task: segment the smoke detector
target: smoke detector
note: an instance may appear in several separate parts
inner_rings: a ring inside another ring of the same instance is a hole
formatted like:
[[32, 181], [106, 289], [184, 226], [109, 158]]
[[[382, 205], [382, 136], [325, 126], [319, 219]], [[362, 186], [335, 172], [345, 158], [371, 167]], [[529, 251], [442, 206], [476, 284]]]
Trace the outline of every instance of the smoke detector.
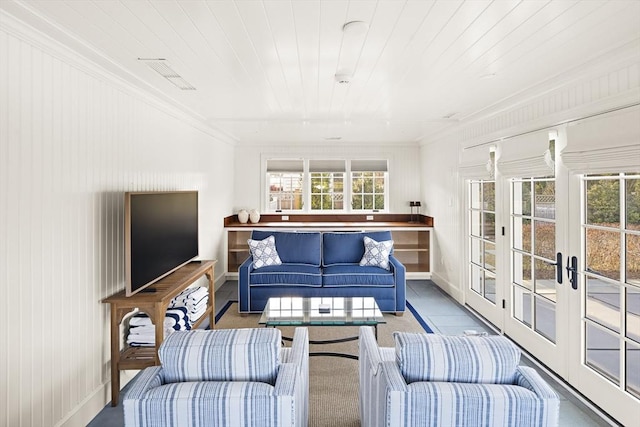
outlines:
[[335, 74], [335, 79], [337, 83], [342, 84], [346, 84], [350, 83], [352, 77], [350, 73], [342, 72], [340, 72]]

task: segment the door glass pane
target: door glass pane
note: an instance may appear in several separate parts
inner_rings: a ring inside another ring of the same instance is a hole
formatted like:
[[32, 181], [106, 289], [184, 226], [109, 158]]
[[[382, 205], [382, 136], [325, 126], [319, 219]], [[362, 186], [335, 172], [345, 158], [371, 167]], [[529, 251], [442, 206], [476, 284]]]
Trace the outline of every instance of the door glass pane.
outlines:
[[640, 344], [640, 289], [634, 288], [627, 288], [626, 293], [626, 328], [627, 332], [626, 336]]
[[590, 322], [586, 322], [586, 364], [602, 374], [615, 383], [619, 385], [620, 371], [620, 342], [618, 336], [608, 332], [603, 329], [596, 326]]
[[496, 264], [495, 255], [495, 244], [487, 242], [484, 245], [484, 266], [487, 270], [495, 273]]
[[531, 220], [527, 218], [517, 217], [513, 217], [513, 248], [521, 250], [527, 252], [531, 252]]
[[471, 262], [477, 265], [482, 265], [483, 262], [482, 257], [482, 242], [480, 239], [472, 238], [470, 239], [471, 249]]
[[555, 223], [543, 221], [534, 221], [535, 245], [534, 253], [539, 256], [552, 260], [555, 259]]
[[634, 230], [640, 230], [640, 179], [628, 179], [626, 183], [626, 217], [627, 229]]
[[627, 343], [626, 348], [626, 375], [627, 391], [639, 398], [640, 398], [640, 346], [631, 343]]
[[535, 293], [555, 302], [556, 300], [556, 270], [555, 266], [549, 264], [539, 259], [535, 259]]
[[617, 332], [620, 332], [620, 286], [608, 283], [593, 277], [587, 276], [586, 291], [586, 316], [591, 320]]
[[599, 180], [590, 180], [586, 181], [586, 202], [587, 210], [586, 214], [587, 224], [619, 227], [620, 215], [620, 205], [619, 180], [615, 179], [603, 179]]
[[515, 283], [529, 290], [533, 290], [533, 284], [531, 262], [531, 257], [520, 253], [514, 252], [513, 257], [513, 263], [514, 283]]
[[495, 182], [483, 182], [483, 209], [490, 211], [495, 211]]
[[513, 213], [517, 215], [531, 215], [531, 183], [528, 181], [513, 181]]
[[640, 235], [626, 234], [626, 256], [625, 279], [626, 283], [637, 285], [635, 286], [640, 286]]
[[495, 274], [491, 273], [487, 271], [485, 274], [485, 290], [484, 295], [486, 299], [494, 303], [495, 303], [496, 299], [496, 283]]
[[518, 320], [530, 327], [532, 326], [532, 295], [529, 291], [518, 286], [513, 286], [513, 317]]
[[602, 229], [586, 228], [586, 271], [595, 274], [615, 280], [620, 280], [620, 233], [607, 231]]
[[483, 237], [488, 240], [495, 241], [495, 213], [486, 213], [486, 211], [483, 215], [484, 220], [483, 223]]
[[476, 181], [472, 181], [471, 183], [470, 181], [470, 205], [471, 209], [480, 209], [481, 204], [480, 199], [481, 201], [481, 194], [480, 187], [481, 183]]
[[535, 191], [534, 216], [541, 218], [555, 219], [555, 181], [541, 181], [535, 183]]
[[535, 330], [550, 340], [555, 343], [556, 331], [555, 332], [556, 321], [556, 305], [544, 298], [535, 297], [536, 306], [535, 307]]
[[481, 224], [480, 219], [480, 211], [471, 211], [470, 214], [470, 222], [471, 220], [470, 229], [471, 235], [480, 237], [481, 235], [480, 224]]
[[476, 266], [471, 266], [471, 279], [470, 288], [478, 294], [482, 295], [482, 287], [483, 273], [480, 268]]

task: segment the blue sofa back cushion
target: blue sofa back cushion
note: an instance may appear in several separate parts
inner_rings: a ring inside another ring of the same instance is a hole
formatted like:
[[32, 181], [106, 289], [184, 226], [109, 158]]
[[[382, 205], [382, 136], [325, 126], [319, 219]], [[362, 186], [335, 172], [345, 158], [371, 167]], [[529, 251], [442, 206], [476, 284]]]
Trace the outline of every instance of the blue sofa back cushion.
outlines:
[[358, 264], [361, 260], [364, 254], [364, 236], [367, 236], [379, 242], [381, 241], [392, 240], [391, 231], [376, 231], [374, 232], [339, 232], [341, 233], [327, 232], [323, 233], [323, 252], [322, 257], [323, 266], [327, 266], [345, 264]]
[[299, 264], [306, 264], [319, 267], [321, 264], [321, 232], [283, 232], [254, 230], [252, 233], [252, 239], [257, 240], [262, 240], [273, 234], [275, 238], [276, 249], [282, 263]]
[[268, 285], [291, 286], [307, 286], [318, 287], [322, 286], [322, 273], [320, 267], [300, 264], [283, 264], [276, 266], [268, 266], [257, 269], [250, 272], [250, 286], [263, 286]]

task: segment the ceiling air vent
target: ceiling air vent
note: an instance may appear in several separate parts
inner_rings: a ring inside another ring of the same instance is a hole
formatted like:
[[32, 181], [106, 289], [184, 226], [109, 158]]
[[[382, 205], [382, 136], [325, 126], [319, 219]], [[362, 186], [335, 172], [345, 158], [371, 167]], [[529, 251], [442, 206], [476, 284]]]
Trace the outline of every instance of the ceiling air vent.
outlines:
[[177, 87], [182, 90], [195, 90], [197, 89], [185, 80], [176, 72], [171, 68], [165, 59], [161, 58], [138, 58], [138, 60], [144, 62], [152, 69], [165, 78]]

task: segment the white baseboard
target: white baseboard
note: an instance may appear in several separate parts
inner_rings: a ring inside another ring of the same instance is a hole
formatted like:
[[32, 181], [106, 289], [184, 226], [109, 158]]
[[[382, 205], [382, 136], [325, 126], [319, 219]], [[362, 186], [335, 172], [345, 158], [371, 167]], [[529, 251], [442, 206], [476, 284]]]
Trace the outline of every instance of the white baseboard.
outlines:
[[452, 283], [447, 280], [436, 272], [432, 273], [431, 280], [459, 303], [464, 306], [464, 292], [459, 288]]

